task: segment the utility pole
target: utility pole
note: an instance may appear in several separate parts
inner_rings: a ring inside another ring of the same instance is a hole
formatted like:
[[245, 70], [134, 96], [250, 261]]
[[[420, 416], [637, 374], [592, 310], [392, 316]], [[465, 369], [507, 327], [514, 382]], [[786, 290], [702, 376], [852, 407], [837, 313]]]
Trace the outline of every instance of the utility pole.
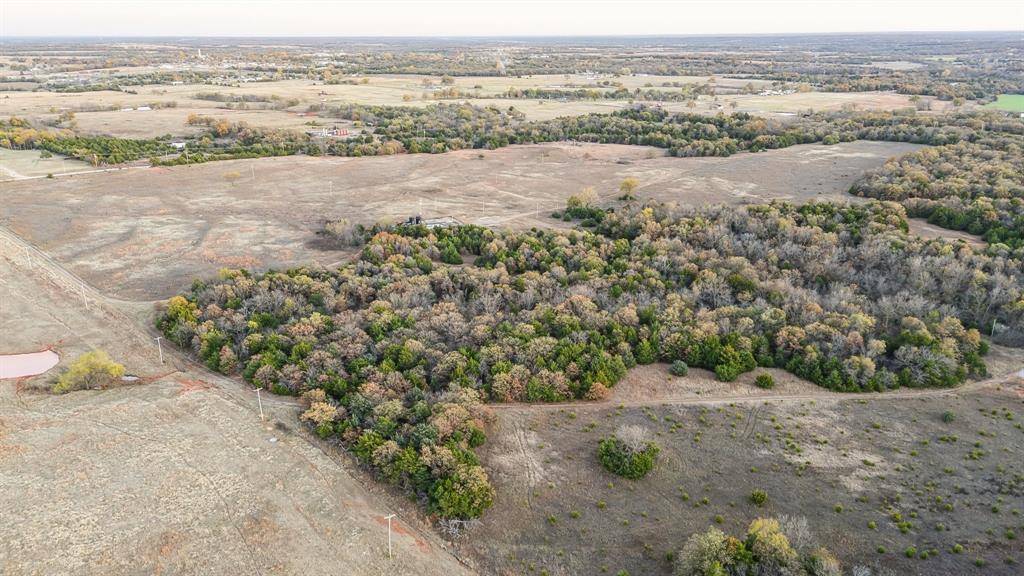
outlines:
[[159, 337], [155, 337], [156, 342], [158, 346], [159, 357], [161, 365], [162, 364], [164, 364], [164, 360], [162, 352], [162, 343], [161, 345], [162, 336], [157, 336]]
[[392, 559], [392, 538], [391, 531], [392, 519], [397, 515], [391, 514], [386, 517], [388, 524], [388, 554], [389, 560]]
[[258, 402], [260, 414], [261, 421], [265, 420], [264, 419], [264, 413], [262, 408], [261, 395], [260, 393], [262, 388], [257, 388], [256, 391]]

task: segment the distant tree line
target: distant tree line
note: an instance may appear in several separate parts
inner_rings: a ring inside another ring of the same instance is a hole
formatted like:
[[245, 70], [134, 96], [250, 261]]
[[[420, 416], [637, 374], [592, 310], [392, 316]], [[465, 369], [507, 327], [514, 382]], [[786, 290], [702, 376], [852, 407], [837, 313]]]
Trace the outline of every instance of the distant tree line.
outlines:
[[34, 128], [26, 121], [13, 117], [6, 121], [0, 121], [0, 147], [11, 149], [38, 149], [79, 159], [95, 165], [104, 164], [118, 164], [170, 153], [175, 150], [164, 139], [130, 139], [105, 136], [93, 136], [77, 135], [68, 130], [51, 130]]
[[[552, 88], [509, 88], [498, 97], [510, 99], [565, 100], [623, 100], [680, 102], [695, 99], [699, 94], [707, 92], [699, 89], [685, 90], [681, 89], [673, 91], [653, 88], [635, 88], [631, 90], [624, 87], [616, 87], [612, 89], [590, 88], [560, 89]], [[706, 85], [696, 85], [701, 87]]]

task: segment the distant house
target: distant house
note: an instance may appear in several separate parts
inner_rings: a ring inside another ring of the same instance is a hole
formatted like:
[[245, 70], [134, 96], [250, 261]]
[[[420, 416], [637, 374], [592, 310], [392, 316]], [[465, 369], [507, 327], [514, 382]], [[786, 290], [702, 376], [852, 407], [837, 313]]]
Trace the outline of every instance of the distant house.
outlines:
[[171, 142], [170, 145], [177, 150], [184, 150], [186, 146], [186, 142], [180, 141], [182, 142]]

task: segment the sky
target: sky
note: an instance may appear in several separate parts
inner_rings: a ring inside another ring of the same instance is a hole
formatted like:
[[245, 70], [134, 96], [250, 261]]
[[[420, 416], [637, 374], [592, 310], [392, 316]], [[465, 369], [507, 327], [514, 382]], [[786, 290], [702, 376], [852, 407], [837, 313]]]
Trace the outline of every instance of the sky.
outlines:
[[906, 31], [1024, 31], [1024, 1], [998, 0], [953, 1], [943, 0], [791, 0], [775, 1], [737, 0], [615, 1], [531, 0], [369, 1], [283, 0], [105, 0], [0, 0], [0, 36], [474, 36], [747, 34]]

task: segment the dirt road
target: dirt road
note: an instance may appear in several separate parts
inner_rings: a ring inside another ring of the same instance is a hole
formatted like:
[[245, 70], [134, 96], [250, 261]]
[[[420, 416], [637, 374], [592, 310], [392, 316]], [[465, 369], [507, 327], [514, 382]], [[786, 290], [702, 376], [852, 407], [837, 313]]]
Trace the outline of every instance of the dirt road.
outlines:
[[627, 407], [660, 406], [675, 405], [679, 406], [698, 405], [739, 404], [759, 404], [771, 402], [800, 402], [826, 400], [877, 400], [881, 399], [894, 400], [949, 396], [975, 391], [1000, 385], [1020, 370], [1018, 368], [987, 379], [967, 382], [954, 388], [930, 389], [903, 389], [879, 393], [849, 393], [833, 392], [823, 388], [816, 392], [796, 394], [777, 394], [767, 393], [747, 395], [723, 394], [710, 395], [699, 398], [666, 398], [631, 400], [580, 401], [538, 404], [497, 403], [489, 405], [497, 410], [521, 410], [530, 412], [544, 410], [560, 410], [571, 409], [575, 410], [615, 408], [619, 406]]

